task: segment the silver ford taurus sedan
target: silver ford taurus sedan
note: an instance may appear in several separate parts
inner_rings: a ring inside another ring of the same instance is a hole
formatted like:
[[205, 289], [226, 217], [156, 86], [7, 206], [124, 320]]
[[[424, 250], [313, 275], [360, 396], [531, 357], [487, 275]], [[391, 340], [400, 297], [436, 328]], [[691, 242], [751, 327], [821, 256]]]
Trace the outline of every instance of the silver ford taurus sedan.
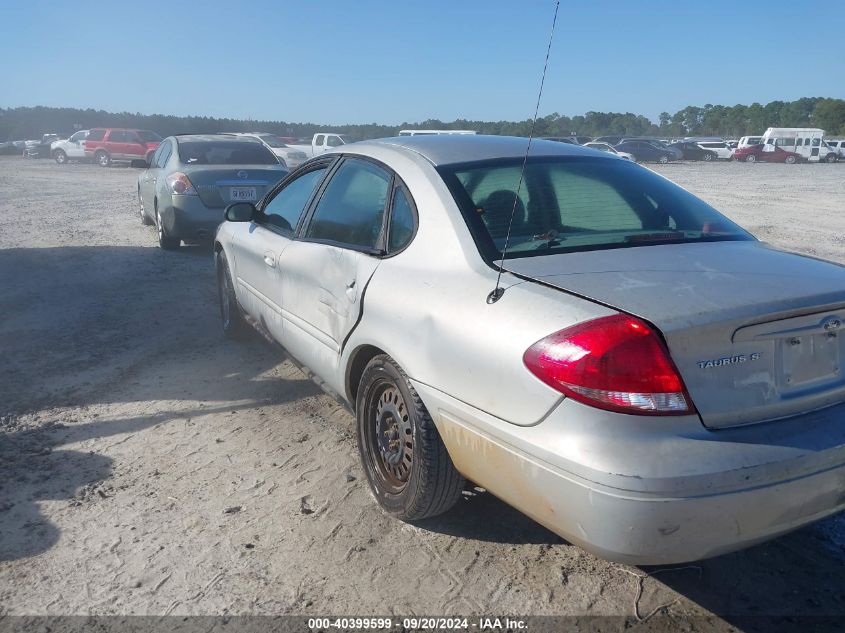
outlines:
[[160, 248], [171, 250], [178, 248], [182, 242], [196, 242], [211, 239], [221, 221], [224, 208], [233, 201], [257, 201], [290, 171], [259, 140], [221, 135], [178, 135], [164, 139], [156, 150], [146, 170], [139, 175], [137, 188], [140, 218], [143, 224], [156, 226]]
[[231, 204], [216, 235], [215, 254], [224, 333], [236, 337], [252, 324], [283, 345], [325, 388], [355, 411], [362, 466], [379, 505], [400, 519], [414, 521], [448, 511], [469, 479], [571, 542], [608, 559], [637, 564], [662, 564], [705, 558], [758, 543], [841, 510], [845, 504], [845, 271], [840, 265], [774, 249], [756, 239], [695, 196], [648, 169], [596, 150], [535, 140], [522, 172], [527, 139], [482, 136], [400, 137], [353, 144], [305, 163], [256, 203]]

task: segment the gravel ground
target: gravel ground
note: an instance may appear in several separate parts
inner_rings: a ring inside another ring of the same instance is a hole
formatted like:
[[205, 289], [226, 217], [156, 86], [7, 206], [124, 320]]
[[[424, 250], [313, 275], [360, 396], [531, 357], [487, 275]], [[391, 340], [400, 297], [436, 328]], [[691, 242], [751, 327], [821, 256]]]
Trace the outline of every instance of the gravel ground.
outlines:
[[[756, 548], [678, 570], [640, 569], [609, 564], [570, 545], [482, 491], [470, 490], [449, 514], [412, 527], [385, 516], [371, 498], [357, 460], [352, 417], [308, 381], [279, 351], [258, 338], [237, 345], [219, 335], [212, 262], [208, 248], [191, 247], [172, 253], [156, 249], [153, 230], [139, 223], [135, 190], [138, 170], [0, 158], [0, 347], [0, 614], [562, 614], [626, 616], [633, 621], [639, 574], [658, 572], [642, 581], [640, 614], [670, 604], [650, 622], [668, 631], [745, 628], [747, 615], [845, 615], [845, 520], [837, 517]], [[658, 170], [715, 205], [760, 238], [786, 248], [845, 263], [845, 165], [704, 164], [661, 165]], [[692, 624], [680, 620], [692, 615], [715, 616]]]

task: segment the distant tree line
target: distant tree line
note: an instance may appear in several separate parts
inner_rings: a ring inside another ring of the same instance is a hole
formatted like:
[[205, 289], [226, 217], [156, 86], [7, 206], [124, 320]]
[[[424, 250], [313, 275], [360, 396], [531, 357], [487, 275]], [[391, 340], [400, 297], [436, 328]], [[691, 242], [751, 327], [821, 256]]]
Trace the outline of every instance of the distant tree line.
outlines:
[[[35, 106], [0, 109], [0, 140], [16, 140], [34, 138], [49, 132], [69, 134], [75, 130], [96, 127], [124, 127], [154, 130], [163, 136], [182, 133], [206, 133], [236, 131], [264, 131], [286, 136], [309, 137], [318, 130], [329, 130], [347, 134], [356, 139], [374, 138], [395, 135], [399, 129], [471, 129], [488, 134], [528, 136], [532, 120], [491, 122], [460, 119], [450, 122], [431, 119], [425, 121], [391, 126], [373, 123], [367, 124], [324, 125], [313, 123], [292, 123], [281, 121], [145, 114], [124, 112], [114, 113], [98, 110]], [[574, 133], [591, 136], [610, 135], [647, 135], [675, 137], [709, 135], [731, 137], [763, 133], [767, 127], [818, 127], [826, 130], [828, 136], [845, 135], [845, 100], [815, 97], [788, 102], [774, 101], [764, 105], [759, 104], [727, 106], [707, 104], [702, 107], [689, 106], [672, 114], [663, 111], [656, 123], [644, 116], [630, 113], [592, 112], [571, 117], [554, 113], [538, 119], [534, 136], [562, 136]]]

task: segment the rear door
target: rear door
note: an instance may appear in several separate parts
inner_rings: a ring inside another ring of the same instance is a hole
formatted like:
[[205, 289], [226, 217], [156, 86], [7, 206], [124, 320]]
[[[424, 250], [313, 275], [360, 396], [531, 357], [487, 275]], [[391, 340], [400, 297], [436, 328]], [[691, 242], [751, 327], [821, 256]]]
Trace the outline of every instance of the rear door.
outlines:
[[112, 130], [107, 136], [105, 145], [107, 150], [113, 159], [124, 159], [130, 157], [129, 152], [130, 139], [128, 132], [121, 130]]
[[285, 345], [289, 351], [336, 389], [342, 389], [337, 374], [340, 353], [344, 342], [360, 317], [363, 295], [384, 251], [384, 230], [389, 198], [394, 179], [392, 172], [366, 159], [346, 157], [342, 160], [330, 176], [310, 214], [299, 239], [284, 249], [279, 258], [283, 311], [290, 328], [285, 334]]
[[163, 169], [171, 156], [173, 147], [172, 143], [169, 139], [164, 141], [154, 154], [153, 159], [150, 165], [143, 173], [140, 179], [140, 186], [143, 201], [147, 210], [152, 211], [155, 197], [157, 184], [160, 178], [162, 178]]

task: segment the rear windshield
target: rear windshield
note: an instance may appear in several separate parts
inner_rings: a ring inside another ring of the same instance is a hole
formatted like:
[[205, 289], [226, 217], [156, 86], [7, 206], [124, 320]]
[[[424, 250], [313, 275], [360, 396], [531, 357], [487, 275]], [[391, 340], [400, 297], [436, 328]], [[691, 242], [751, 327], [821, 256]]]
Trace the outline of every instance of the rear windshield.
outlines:
[[151, 131], [145, 130], [140, 130], [136, 132], [144, 142], [159, 142], [163, 139], [156, 133]]
[[269, 146], [275, 148], [283, 148], [287, 146], [281, 139], [275, 136], [267, 134], [269, 135], [260, 135], [259, 137]]
[[514, 258], [563, 252], [639, 246], [652, 244], [728, 240], [754, 240], [749, 234], [698, 198], [651, 171], [626, 161], [613, 159], [563, 158], [532, 159], [527, 162], [523, 183], [519, 186], [522, 158], [440, 167], [440, 172], [462, 211], [482, 255], [490, 262], [501, 259], [512, 214], [513, 218], [507, 257]]
[[240, 164], [259, 165], [279, 164], [277, 158], [263, 145], [256, 141], [218, 140], [216, 141], [181, 141], [177, 144], [180, 161], [185, 164], [210, 165], [236, 165]]

